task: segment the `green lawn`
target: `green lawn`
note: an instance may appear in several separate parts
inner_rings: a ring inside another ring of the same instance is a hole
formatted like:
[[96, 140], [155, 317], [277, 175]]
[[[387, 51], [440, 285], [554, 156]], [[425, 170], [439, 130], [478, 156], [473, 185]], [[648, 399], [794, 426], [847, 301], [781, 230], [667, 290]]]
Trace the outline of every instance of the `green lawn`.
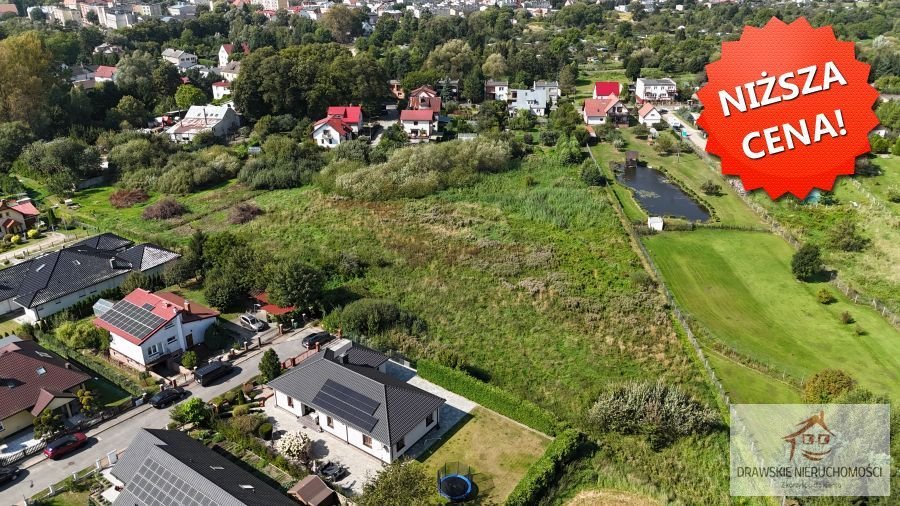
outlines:
[[759, 371], [753, 369], [706, 347], [704, 352], [733, 403], [770, 403], [774, 404], [787, 403], [802, 403], [799, 390], [788, 384]]
[[90, 493], [86, 491], [84, 492], [77, 492], [67, 491], [47, 499], [40, 500], [38, 504], [41, 506], [87, 506], [89, 502]]
[[473, 470], [474, 480], [485, 494], [480, 496], [489, 502], [499, 504], [503, 502], [528, 469], [543, 453], [550, 440], [486, 409], [479, 407], [471, 414], [471, 418], [463, 422], [443, 440], [439, 442], [425, 455], [420, 458], [432, 475], [446, 463], [458, 462], [471, 466]]
[[97, 395], [97, 402], [99, 406], [106, 407], [112, 407], [120, 404], [130, 398], [130, 394], [99, 376], [98, 378], [89, 380], [86, 386]]
[[[845, 369], [867, 388], [897, 396], [900, 392], [900, 334], [876, 313], [866, 307], [851, 303], [835, 291], [839, 302], [824, 306], [816, 301], [816, 292], [829, 285], [800, 283], [790, 273], [791, 248], [777, 236], [765, 233], [716, 230], [685, 232], [673, 232], [645, 238], [645, 242], [680, 305], [719, 340], [739, 353], [800, 379], [823, 368], [834, 367]], [[849, 310], [856, 322], [848, 325], [840, 323], [840, 314]], [[865, 335], [857, 335], [856, 329], [864, 330]], [[750, 396], [755, 387], [744, 395]]]
[[[683, 153], [679, 156], [671, 155], [664, 156], [657, 153], [647, 141], [636, 138], [630, 129], [621, 129], [628, 144], [625, 149], [638, 151], [642, 161], [655, 168], [661, 168], [674, 177], [677, 183], [685, 187], [699, 197], [707, 207], [712, 208], [721, 224], [752, 227], [763, 225], [753, 212], [736, 194], [731, 186], [726, 183], [697, 155], [692, 152]], [[593, 149], [599, 163], [605, 166], [611, 160], [623, 162], [625, 153], [617, 151], [610, 143], [598, 143]], [[711, 179], [722, 187], [722, 195], [710, 196], [703, 193], [700, 185]]]

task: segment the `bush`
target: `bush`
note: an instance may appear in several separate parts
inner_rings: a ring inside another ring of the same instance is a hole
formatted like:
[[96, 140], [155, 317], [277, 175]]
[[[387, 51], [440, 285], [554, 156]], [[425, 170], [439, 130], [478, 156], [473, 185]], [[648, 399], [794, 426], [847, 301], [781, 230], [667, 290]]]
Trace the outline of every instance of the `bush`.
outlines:
[[232, 413], [233, 417], [238, 417], [248, 415], [250, 411], [250, 406], [247, 404], [238, 404], [233, 408]]
[[526, 144], [530, 145], [534, 144], [534, 138], [532, 133], [531, 132], [527, 132], [523, 134], [523, 142]]
[[311, 449], [311, 441], [309, 437], [303, 433], [299, 432], [289, 432], [279, 439], [276, 445], [278, 452], [287, 458], [292, 460], [307, 461], [309, 458], [309, 453]]
[[112, 193], [109, 198], [110, 204], [114, 207], [118, 209], [128, 208], [148, 200], [149, 196], [145, 190], [141, 189], [119, 189]]
[[257, 430], [257, 433], [259, 437], [265, 440], [271, 440], [273, 429], [273, 425], [267, 422], [260, 425]]
[[[238, 409], [236, 408], [232, 413], [232, 418], [227, 422], [233, 427], [243, 434], [255, 434], [261, 425], [266, 421], [263, 415], [257, 414], [237, 413]], [[246, 406], [237, 406], [240, 408]]]
[[557, 142], [559, 137], [559, 133], [555, 131], [551, 130], [544, 130], [540, 132], [540, 139], [541, 143], [545, 146], [554, 146]]
[[146, 207], [141, 215], [144, 220], [164, 220], [174, 218], [182, 215], [187, 212], [187, 208], [176, 200], [171, 198], [164, 198], [159, 201]]
[[800, 280], [808, 280], [816, 276], [822, 269], [821, 253], [818, 246], [811, 244], [804, 244], [798, 251], [794, 253], [791, 264], [792, 272], [795, 277]]
[[10, 243], [14, 244], [18, 244], [22, 242], [22, 238], [20, 235], [16, 234], [10, 237]]
[[370, 336], [384, 332], [394, 328], [401, 328], [411, 333], [420, 332], [424, 329], [424, 323], [415, 316], [399, 308], [394, 302], [384, 299], [364, 298], [352, 302], [348, 304], [331, 318], [347, 334], [353, 336]]
[[827, 305], [836, 302], [836, 299], [832, 293], [826, 288], [821, 288], [817, 294], [817, 298], [820, 303]]
[[31, 230], [28, 230], [26, 236], [27, 234], [28, 239], [33, 239], [39, 236], [40, 232], [36, 229], [30, 229]]
[[556, 480], [566, 465], [577, 457], [585, 442], [582, 434], [573, 429], [567, 429], [561, 433], [548, 446], [542, 457], [532, 464], [522, 479], [508, 497], [505, 503], [508, 506], [527, 506], [539, 503]]
[[841, 323], [845, 324], [849, 324], [854, 323], [854, 319], [851, 314], [847, 311], [843, 311], [840, 316], [840, 319]]
[[264, 212], [255, 204], [248, 202], [241, 202], [230, 209], [228, 222], [235, 225], [248, 223]]
[[605, 177], [597, 166], [593, 160], [587, 159], [582, 165], [580, 176], [584, 183], [589, 186], [605, 186], [607, 182]]
[[811, 377], [804, 382], [803, 389], [803, 401], [809, 403], [827, 403], [832, 401], [836, 397], [854, 388], [855, 382], [850, 375], [843, 371], [838, 369], [824, 369]]
[[864, 238], [858, 233], [855, 221], [848, 218], [839, 222], [829, 230], [828, 236], [829, 244], [833, 247], [842, 251], [851, 252], [856, 252], [865, 249], [868, 243], [868, 239]]
[[192, 369], [197, 366], [198, 362], [198, 357], [196, 352], [188, 350], [184, 353], [181, 360], [181, 365], [188, 369]]
[[711, 180], [708, 180], [701, 184], [701, 190], [706, 194], [712, 196], [716, 196], [721, 195], [721, 186], [715, 183]]
[[720, 426], [719, 414], [714, 410], [697, 401], [678, 387], [661, 382], [646, 382], [629, 382], [609, 388], [603, 392], [588, 413], [588, 421], [596, 430], [616, 432], [623, 434], [643, 434], [649, 436], [651, 447], [660, 448], [674, 441], [675, 437], [709, 433]]
[[556, 434], [560, 424], [555, 415], [531, 402], [520, 398], [496, 386], [485, 383], [462, 371], [443, 366], [428, 360], [420, 360], [417, 364], [417, 372], [422, 377], [484, 406], [545, 434], [552, 435]]

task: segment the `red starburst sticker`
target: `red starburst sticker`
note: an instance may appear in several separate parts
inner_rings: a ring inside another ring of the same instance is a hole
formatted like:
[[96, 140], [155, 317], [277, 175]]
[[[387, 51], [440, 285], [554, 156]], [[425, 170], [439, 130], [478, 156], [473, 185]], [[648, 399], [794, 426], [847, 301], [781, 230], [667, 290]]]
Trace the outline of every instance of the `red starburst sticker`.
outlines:
[[721, 59], [706, 66], [708, 82], [697, 94], [704, 107], [698, 123], [708, 134], [706, 151], [720, 157], [723, 174], [740, 176], [746, 190], [763, 188], [773, 200], [788, 192], [803, 200], [814, 188], [831, 190], [837, 176], [853, 174], [856, 157], [870, 151], [868, 134], [879, 123], [871, 108], [878, 94], [867, 81], [870, 66], [855, 59], [853, 42], [837, 41], [830, 27], [814, 28], [803, 17], [789, 24], [774, 18], [762, 28], [746, 27], [739, 41], [723, 43]]

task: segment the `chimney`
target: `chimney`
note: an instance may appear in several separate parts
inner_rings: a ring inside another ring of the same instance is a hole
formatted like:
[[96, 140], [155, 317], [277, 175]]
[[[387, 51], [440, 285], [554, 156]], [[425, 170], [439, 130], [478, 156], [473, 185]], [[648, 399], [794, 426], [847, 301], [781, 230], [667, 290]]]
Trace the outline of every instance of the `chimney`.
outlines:
[[185, 298], [184, 305], [184, 310], [189, 313], [191, 312], [190, 303], [190, 301], [186, 299]]
[[343, 364], [348, 364], [349, 362], [349, 358], [347, 353], [345, 353], [340, 356], [340, 363]]
[[339, 339], [342, 338], [342, 327], [339, 327], [337, 331], [337, 336]]

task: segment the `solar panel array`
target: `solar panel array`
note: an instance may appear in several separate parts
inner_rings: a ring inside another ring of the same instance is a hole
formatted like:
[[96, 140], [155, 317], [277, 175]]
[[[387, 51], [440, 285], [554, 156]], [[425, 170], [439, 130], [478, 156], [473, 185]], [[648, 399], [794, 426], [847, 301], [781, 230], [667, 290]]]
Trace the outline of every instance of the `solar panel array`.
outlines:
[[143, 339], [167, 320], [154, 314], [145, 308], [137, 306], [127, 301], [123, 300], [117, 303], [109, 310], [101, 316], [102, 320], [138, 339]]
[[216, 506], [216, 502], [199, 491], [184, 480], [164, 467], [152, 458], [147, 458], [126, 488], [128, 491], [146, 506], [170, 506], [174, 505], [187, 506]]
[[367, 432], [371, 432], [378, 421], [373, 415], [380, 405], [380, 403], [364, 395], [350, 389], [329, 379], [315, 396], [312, 403], [326, 411]]

